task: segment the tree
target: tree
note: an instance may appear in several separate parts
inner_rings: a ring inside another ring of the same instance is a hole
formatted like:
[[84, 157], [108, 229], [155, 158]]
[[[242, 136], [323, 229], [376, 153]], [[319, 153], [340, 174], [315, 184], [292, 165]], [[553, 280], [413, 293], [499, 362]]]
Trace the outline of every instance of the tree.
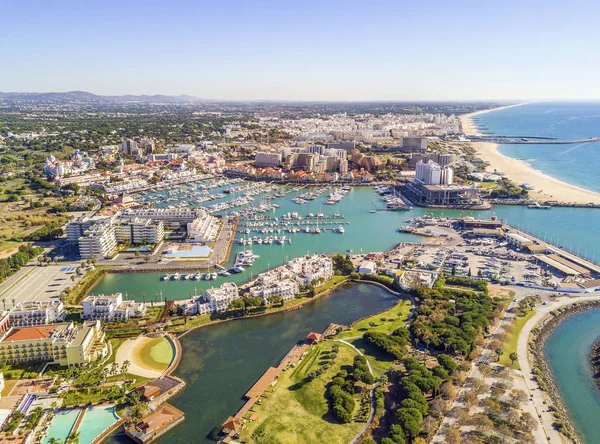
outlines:
[[426, 416], [428, 417], [425, 417], [421, 425], [422, 429], [426, 432], [427, 436], [427, 441], [429, 441], [436, 430], [437, 429], [438, 421], [431, 416]]
[[491, 375], [492, 371], [491, 367], [487, 364], [482, 364], [479, 366], [479, 370], [482, 376], [485, 378], [489, 377]]
[[127, 372], [130, 365], [131, 364], [129, 360], [126, 360], [122, 363], [121, 368], [121, 373], [124, 379], [126, 376]]
[[446, 443], [451, 444], [460, 444], [461, 442], [461, 437], [460, 432], [458, 428], [448, 428], [444, 433], [444, 435]]
[[72, 432], [67, 440], [67, 443], [70, 444], [79, 444], [80, 440], [80, 432], [78, 431], [74, 432]]
[[514, 363], [518, 358], [518, 354], [515, 352], [511, 352], [509, 355], [509, 357], [511, 361], [511, 365], [515, 366], [514, 365]]
[[495, 349], [495, 353], [497, 356], [497, 360], [499, 360], [502, 355], [503, 355], [505, 351], [503, 347], [499, 347]]

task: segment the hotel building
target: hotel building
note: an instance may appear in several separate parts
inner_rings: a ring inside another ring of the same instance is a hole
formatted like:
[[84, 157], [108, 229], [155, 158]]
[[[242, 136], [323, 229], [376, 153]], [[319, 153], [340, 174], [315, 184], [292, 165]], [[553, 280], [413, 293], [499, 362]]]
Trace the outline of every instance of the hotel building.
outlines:
[[80, 326], [76, 326], [72, 323], [43, 325], [32, 327], [12, 327], [0, 337], [0, 360], [11, 363], [36, 362], [49, 362], [63, 366], [82, 366], [100, 357], [106, 356], [108, 352], [105, 336], [99, 321], [89, 321]]
[[36, 301], [19, 303], [9, 312], [10, 322], [10, 326], [15, 327], [21, 327], [51, 324], [64, 321], [67, 314], [65, 307], [61, 301], [56, 300], [47, 302]]
[[145, 315], [147, 306], [143, 303], [132, 301], [123, 301], [122, 293], [117, 293], [107, 296], [103, 295], [93, 296], [88, 296], [82, 301], [83, 309], [82, 318], [92, 320], [101, 320], [107, 322], [126, 322], [129, 318], [136, 317], [141, 317]]

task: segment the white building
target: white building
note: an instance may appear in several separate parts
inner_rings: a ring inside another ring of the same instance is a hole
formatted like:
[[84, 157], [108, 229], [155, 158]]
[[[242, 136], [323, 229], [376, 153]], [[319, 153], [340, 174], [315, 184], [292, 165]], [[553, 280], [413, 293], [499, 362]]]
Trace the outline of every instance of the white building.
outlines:
[[282, 160], [282, 153], [257, 152], [255, 158], [255, 167], [280, 167]]
[[294, 299], [299, 292], [299, 286], [297, 281], [293, 279], [284, 279], [284, 280], [275, 282], [267, 285], [256, 285], [250, 288], [250, 295], [253, 297], [261, 297], [266, 304], [270, 297], [281, 296], [284, 301]]
[[322, 278], [326, 280], [331, 278], [333, 275], [333, 264], [331, 259], [323, 255], [315, 255], [311, 256], [305, 256], [293, 259], [292, 261], [288, 262], [288, 266], [294, 274], [296, 279], [300, 285], [307, 285], [318, 279]]
[[164, 224], [162, 220], [155, 221], [151, 219], [145, 219], [135, 217], [131, 218], [121, 218], [115, 221], [115, 235], [118, 243], [141, 244], [159, 244], [164, 238]]
[[453, 170], [449, 166], [443, 167], [429, 159], [426, 163], [421, 161], [417, 162], [416, 167], [416, 179], [426, 185], [453, 185]]
[[358, 269], [358, 273], [372, 274], [376, 271], [377, 267], [377, 264], [373, 261], [363, 261], [360, 265]]
[[220, 227], [220, 222], [218, 218], [206, 212], [202, 213], [198, 212], [195, 219], [187, 224], [187, 235], [189, 240], [193, 242], [212, 242], [216, 241]]
[[221, 312], [227, 310], [232, 301], [239, 298], [238, 289], [237, 284], [230, 282], [225, 282], [220, 287], [208, 289], [205, 297], [214, 312]]
[[73, 154], [70, 160], [62, 161], [57, 159], [52, 155], [47, 158], [43, 170], [45, 174], [55, 176], [58, 178], [67, 175], [80, 175], [96, 167], [94, 161], [87, 153], [76, 150]]
[[117, 240], [115, 234], [115, 228], [111, 220], [93, 225], [85, 231], [84, 235], [78, 239], [80, 255], [82, 259], [88, 259], [95, 258], [100, 259], [108, 257], [113, 250], [117, 247]]
[[54, 300], [49, 302], [35, 301], [18, 303], [9, 313], [11, 326], [16, 327], [22, 327], [51, 324], [64, 321], [67, 314], [66, 310], [62, 302], [58, 300]]
[[146, 158], [147, 161], [155, 162], [166, 161], [170, 161], [178, 159], [179, 155], [176, 153], [161, 153], [157, 154], [153, 153], [147, 155]]
[[208, 214], [204, 208], [147, 208], [143, 209], [127, 209], [122, 212], [123, 217], [133, 217], [174, 222], [184, 222], [186, 223], [191, 222], [198, 218]]
[[141, 317], [145, 315], [146, 311], [146, 307], [144, 303], [132, 301], [123, 301], [121, 292], [106, 296], [104, 295], [92, 296], [88, 296], [82, 301], [83, 308], [82, 319], [99, 320], [107, 322], [126, 322], [129, 318], [136, 317]]

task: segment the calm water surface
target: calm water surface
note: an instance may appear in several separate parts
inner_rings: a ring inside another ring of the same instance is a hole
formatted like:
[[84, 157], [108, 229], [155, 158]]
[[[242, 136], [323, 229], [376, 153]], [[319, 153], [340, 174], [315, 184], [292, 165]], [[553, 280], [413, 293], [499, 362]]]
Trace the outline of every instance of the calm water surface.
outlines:
[[[158, 441], [162, 443], [177, 443], [208, 442], [206, 436], [214, 427], [218, 427], [230, 415], [234, 414], [243, 404], [242, 397], [268, 367], [277, 365], [294, 344], [303, 339], [312, 331], [322, 331], [331, 323], [349, 324], [359, 319], [386, 310], [398, 302], [398, 298], [378, 287], [365, 284], [348, 285], [339, 288], [330, 295], [319, 299], [297, 310], [263, 317], [230, 322], [198, 330], [182, 337], [183, 357], [174, 375], [184, 378], [188, 385], [182, 393], [169, 402], [186, 413], [186, 420]], [[123, 438], [112, 438], [111, 442], [125, 442]]]
[[593, 309], [585, 312], [576, 314], [568, 318], [560, 324], [546, 342], [545, 351], [550, 367], [574, 424], [586, 443], [600, 443], [600, 394], [592, 377], [592, 372], [588, 360], [592, 345], [600, 335], [600, 309]]

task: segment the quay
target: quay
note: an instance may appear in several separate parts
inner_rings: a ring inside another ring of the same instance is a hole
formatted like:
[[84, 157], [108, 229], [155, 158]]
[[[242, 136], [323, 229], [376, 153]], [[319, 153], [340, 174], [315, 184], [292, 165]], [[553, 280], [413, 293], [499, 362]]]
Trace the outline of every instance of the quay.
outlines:
[[269, 367], [248, 391], [244, 396], [245, 403], [234, 416], [228, 417], [221, 427], [224, 436], [218, 441], [221, 443], [228, 443], [238, 437], [243, 425], [246, 416], [260, 399], [268, 388], [275, 385], [280, 374], [288, 365], [298, 363], [308, 350], [311, 345], [318, 343], [327, 332], [332, 330], [330, 325], [323, 334], [312, 332], [308, 334], [303, 343], [294, 345], [291, 349], [280, 362], [277, 367]]

